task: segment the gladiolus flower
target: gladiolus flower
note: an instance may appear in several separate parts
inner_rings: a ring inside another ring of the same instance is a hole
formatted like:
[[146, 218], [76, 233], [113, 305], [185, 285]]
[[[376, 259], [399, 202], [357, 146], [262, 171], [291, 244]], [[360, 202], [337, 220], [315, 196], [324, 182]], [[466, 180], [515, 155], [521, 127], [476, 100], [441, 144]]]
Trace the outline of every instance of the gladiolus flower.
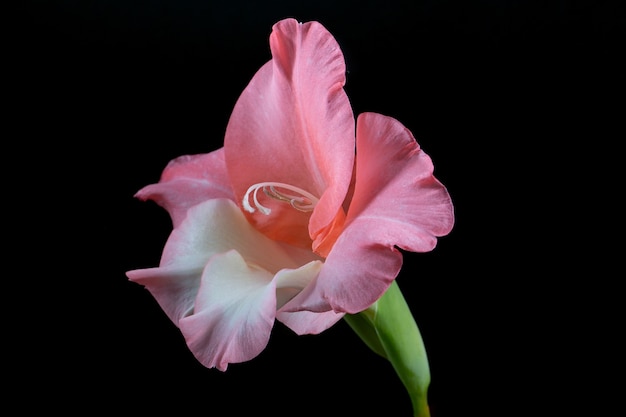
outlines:
[[229, 364], [251, 360], [265, 348], [276, 319], [298, 334], [317, 334], [329, 328], [347, 313], [357, 314], [377, 302], [394, 281], [402, 265], [401, 249], [414, 252], [432, 251], [439, 237], [450, 233], [454, 220], [452, 203], [446, 188], [434, 177], [431, 159], [420, 147], [411, 132], [394, 118], [375, 113], [364, 113], [355, 118], [344, 88], [345, 81], [345, 59], [334, 37], [318, 22], [299, 23], [292, 18], [276, 23], [269, 38], [272, 58], [256, 72], [236, 103], [227, 126], [223, 147], [210, 153], [177, 157], [166, 166], [158, 183], [146, 186], [135, 195], [142, 200], [152, 200], [166, 209], [174, 223], [158, 267], [127, 271], [127, 278], [146, 287], [182, 333], [190, 350], [204, 366], [225, 371]]

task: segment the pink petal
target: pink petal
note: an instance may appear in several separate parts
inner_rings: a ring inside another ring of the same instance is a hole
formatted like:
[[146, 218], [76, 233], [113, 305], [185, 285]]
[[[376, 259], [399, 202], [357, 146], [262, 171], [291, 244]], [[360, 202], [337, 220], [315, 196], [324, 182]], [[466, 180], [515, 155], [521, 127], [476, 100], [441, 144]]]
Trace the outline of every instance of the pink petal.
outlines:
[[340, 312], [355, 313], [365, 309], [379, 298], [397, 275], [402, 264], [402, 256], [395, 246], [414, 252], [425, 252], [433, 249], [439, 236], [449, 233], [454, 223], [453, 207], [447, 190], [433, 175], [433, 166], [431, 160], [419, 147], [412, 134], [395, 119], [374, 113], [366, 113], [359, 116], [357, 123], [357, 146], [356, 177], [353, 196], [347, 214], [346, 227], [332, 249], [317, 280], [290, 302], [289, 310], [308, 309], [315, 311], [326, 311], [330, 309]]
[[377, 220], [367, 219], [356, 219], [343, 232], [335, 244], [324, 264], [317, 279], [283, 307], [281, 311], [288, 312], [310, 311], [319, 313], [333, 311], [340, 313], [357, 313], [368, 307], [380, 297], [396, 277], [402, 265], [402, 254], [392, 246], [378, 243], [376, 233], [381, 224]]
[[323, 26], [316, 22], [301, 24], [293, 19], [286, 19], [276, 24], [270, 37], [270, 46], [273, 58], [256, 73], [236, 103], [226, 130], [225, 141], [227, 167], [237, 200], [241, 201], [250, 186], [263, 182], [279, 182], [297, 186], [321, 199], [312, 214], [299, 212], [285, 203], [270, 200], [272, 212], [269, 216], [258, 212], [247, 215], [257, 228], [272, 238], [300, 246], [311, 247], [311, 238], [317, 238], [338, 215], [351, 179], [354, 155], [354, 116], [343, 87], [345, 83], [345, 64], [342, 52], [334, 38]]
[[398, 246], [409, 251], [424, 252], [432, 250], [436, 244], [436, 237], [446, 235], [451, 231], [454, 221], [454, 210], [448, 190], [433, 176], [433, 165], [429, 156], [421, 150], [412, 133], [395, 119], [375, 113], [364, 113], [359, 116], [357, 123], [357, 155], [355, 192], [348, 211], [348, 223], [357, 218], [367, 218], [381, 222], [376, 229], [380, 243]]
[[344, 313], [337, 313], [333, 311], [319, 312], [304, 311], [290, 312], [284, 312], [279, 310], [277, 314], [276, 319], [284, 324], [298, 335], [311, 334], [318, 334], [328, 329], [341, 319], [344, 315]]
[[267, 345], [274, 322], [276, 310], [276, 301], [275, 286], [270, 273], [260, 268], [248, 265], [241, 255], [235, 251], [231, 251], [214, 256], [208, 264], [202, 277], [202, 282], [196, 299], [194, 313], [180, 320], [180, 328], [192, 353], [204, 366], [225, 371], [229, 363], [236, 363], [249, 360], [257, 356]]
[[175, 227], [183, 220], [189, 208], [205, 200], [216, 198], [226, 198], [234, 200], [234, 197], [227, 174], [223, 148], [204, 154], [182, 156], [170, 161], [164, 170], [158, 183], [149, 185], [143, 188], [135, 196], [143, 200], [152, 200], [166, 209], [169, 213]]

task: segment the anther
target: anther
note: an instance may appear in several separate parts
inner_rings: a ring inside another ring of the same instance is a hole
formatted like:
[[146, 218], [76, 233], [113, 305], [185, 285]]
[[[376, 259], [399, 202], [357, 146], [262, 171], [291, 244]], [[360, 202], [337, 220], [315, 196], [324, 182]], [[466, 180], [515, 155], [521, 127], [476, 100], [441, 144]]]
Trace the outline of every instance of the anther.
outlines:
[[[273, 182], [265, 182], [255, 184], [249, 187], [243, 198], [243, 207], [247, 212], [254, 213], [257, 209], [267, 216], [271, 213], [271, 209], [262, 205], [258, 200], [257, 191], [262, 189], [265, 195], [276, 200], [289, 203], [294, 209], [305, 212], [309, 212], [313, 210], [319, 199], [310, 193], [298, 187], [283, 183]], [[250, 193], [252, 197], [254, 208], [250, 203]]]

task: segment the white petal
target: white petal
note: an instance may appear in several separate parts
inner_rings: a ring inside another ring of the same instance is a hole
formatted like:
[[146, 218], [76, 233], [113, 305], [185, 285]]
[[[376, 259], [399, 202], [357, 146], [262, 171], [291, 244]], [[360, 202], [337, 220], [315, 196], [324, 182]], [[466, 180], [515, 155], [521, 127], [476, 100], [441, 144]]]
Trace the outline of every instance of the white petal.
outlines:
[[199, 287], [203, 270], [211, 258], [217, 254], [224, 253], [234, 249], [238, 251], [248, 264], [257, 266], [270, 272], [272, 275], [282, 269], [296, 269], [319, 257], [308, 251], [271, 240], [252, 227], [247, 221], [237, 206], [229, 199], [212, 199], [190, 208], [185, 218], [178, 227], [173, 230], [165, 246], [159, 267], [135, 270], [126, 272], [129, 279], [143, 285], [148, 289], [171, 320], [176, 324], [193, 309], [194, 300]]
[[249, 224], [239, 208], [231, 200], [223, 199], [213, 199], [202, 203], [190, 209], [185, 220], [181, 223], [180, 227], [173, 231], [165, 247], [160, 266], [171, 265], [205, 265], [213, 254], [222, 253], [235, 248], [249, 264], [256, 264], [268, 271], [275, 273], [284, 268], [297, 268], [312, 260], [319, 259], [309, 251], [296, 248], [271, 240]]
[[321, 261], [312, 261], [307, 264], [297, 269], [285, 269], [278, 272], [275, 277], [277, 292], [277, 296], [278, 300], [277, 304], [277, 308], [281, 307], [298, 293], [315, 278], [316, 278], [323, 264]]
[[259, 354], [266, 346], [274, 323], [276, 308], [276, 294], [272, 276], [268, 271], [247, 264], [241, 255], [234, 250], [213, 257], [204, 271], [193, 314], [180, 320], [180, 327], [190, 349], [203, 365], [210, 368], [216, 367], [224, 372], [229, 364], [250, 360]]

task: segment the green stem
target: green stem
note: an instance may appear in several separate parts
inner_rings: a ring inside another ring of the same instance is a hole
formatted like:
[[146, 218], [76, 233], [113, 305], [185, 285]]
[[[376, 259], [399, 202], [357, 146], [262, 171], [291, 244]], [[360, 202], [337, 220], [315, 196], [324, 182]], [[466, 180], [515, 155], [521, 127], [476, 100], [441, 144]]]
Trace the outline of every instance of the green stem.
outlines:
[[366, 344], [376, 353], [388, 359], [408, 392], [411, 400], [414, 412], [414, 417], [430, 417], [430, 412], [427, 397], [430, 380], [430, 371], [425, 346], [418, 327], [402, 294], [395, 280], [384, 295], [375, 303], [367, 309], [354, 315], [345, 315], [344, 319]]

